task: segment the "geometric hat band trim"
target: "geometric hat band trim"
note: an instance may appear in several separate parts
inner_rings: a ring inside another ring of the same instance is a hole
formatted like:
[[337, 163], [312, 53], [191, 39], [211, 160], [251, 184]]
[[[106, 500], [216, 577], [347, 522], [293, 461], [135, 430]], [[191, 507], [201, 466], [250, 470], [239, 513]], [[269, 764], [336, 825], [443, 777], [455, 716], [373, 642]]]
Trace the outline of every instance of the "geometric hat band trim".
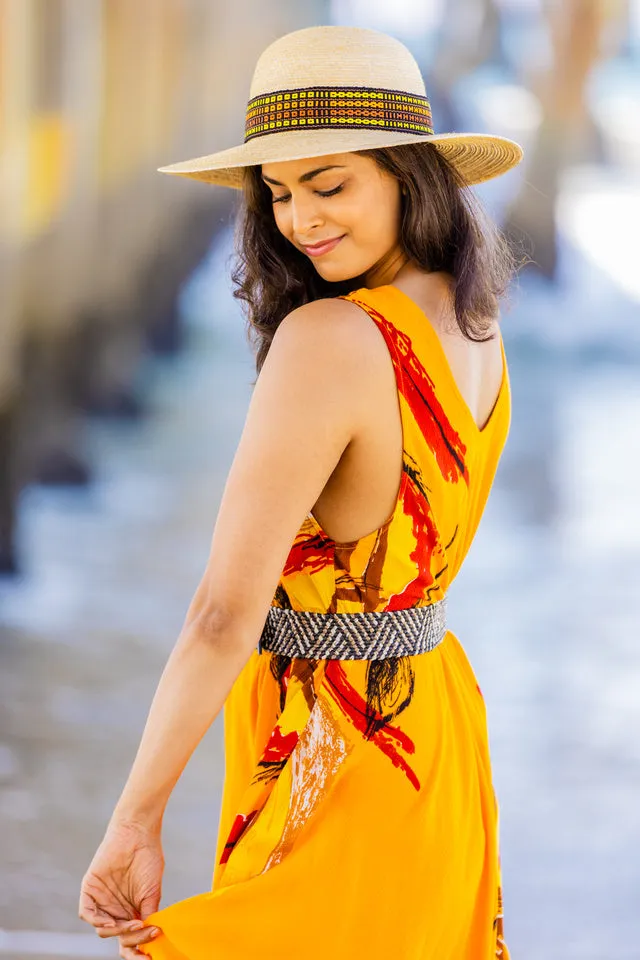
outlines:
[[431, 107], [427, 97], [395, 90], [352, 86], [342, 87], [323, 86], [278, 91], [252, 98], [247, 105], [245, 133], [245, 143], [251, 139], [284, 130], [318, 129], [323, 128], [346, 129], [365, 128], [433, 135]]

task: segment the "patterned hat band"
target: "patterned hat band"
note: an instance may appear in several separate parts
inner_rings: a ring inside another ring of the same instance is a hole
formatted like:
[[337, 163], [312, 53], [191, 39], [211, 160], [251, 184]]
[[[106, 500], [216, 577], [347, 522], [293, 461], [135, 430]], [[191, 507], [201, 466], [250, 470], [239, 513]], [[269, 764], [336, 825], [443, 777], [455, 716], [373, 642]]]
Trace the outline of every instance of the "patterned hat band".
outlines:
[[323, 86], [283, 90], [251, 98], [247, 107], [245, 131], [245, 143], [252, 139], [287, 130], [348, 129], [372, 128], [383, 131], [402, 132], [419, 135], [433, 135], [431, 107], [427, 97], [396, 90], [349, 86]]
[[433, 148], [456, 168], [466, 185], [478, 184], [508, 171], [523, 159], [522, 147], [508, 138], [485, 132], [434, 132], [430, 105], [421, 70], [411, 51], [393, 36], [365, 28], [328, 25], [302, 28], [275, 39], [258, 57], [249, 88], [244, 141], [208, 154], [160, 167], [161, 172], [242, 190], [246, 183], [245, 170], [262, 165], [370, 149], [383, 149], [407, 144], [424, 146], [424, 158]]

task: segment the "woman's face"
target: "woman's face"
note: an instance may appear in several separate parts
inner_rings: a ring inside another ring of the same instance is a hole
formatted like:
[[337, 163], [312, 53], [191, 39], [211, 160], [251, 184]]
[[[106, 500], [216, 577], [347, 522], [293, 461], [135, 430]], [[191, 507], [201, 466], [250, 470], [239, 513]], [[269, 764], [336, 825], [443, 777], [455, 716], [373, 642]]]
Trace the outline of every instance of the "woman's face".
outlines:
[[275, 221], [279, 230], [296, 248], [309, 257], [318, 273], [327, 281], [336, 282], [366, 275], [374, 281], [384, 282], [390, 266], [403, 258], [399, 244], [400, 226], [401, 188], [397, 179], [385, 171], [372, 158], [354, 153], [343, 153], [308, 159], [263, 163], [262, 178], [271, 191]]

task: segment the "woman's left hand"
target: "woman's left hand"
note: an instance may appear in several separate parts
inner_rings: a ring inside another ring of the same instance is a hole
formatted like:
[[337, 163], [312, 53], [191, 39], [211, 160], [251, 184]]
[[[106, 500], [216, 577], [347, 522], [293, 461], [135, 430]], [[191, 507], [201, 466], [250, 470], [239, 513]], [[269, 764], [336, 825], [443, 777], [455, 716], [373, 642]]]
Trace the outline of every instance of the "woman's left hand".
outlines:
[[144, 920], [159, 908], [164, 860], [159, 832], [131, 823], [117, 823], [109, 827], [82, 881], [78, 916], [93, 926], [100, 937], [118, 936], [120, 941], [120, 956], [126, 960], [139, 960], [142, 954], [136, 949], [139, 944], [151, 941], [156, 934], [153, 927], [144, 925]]

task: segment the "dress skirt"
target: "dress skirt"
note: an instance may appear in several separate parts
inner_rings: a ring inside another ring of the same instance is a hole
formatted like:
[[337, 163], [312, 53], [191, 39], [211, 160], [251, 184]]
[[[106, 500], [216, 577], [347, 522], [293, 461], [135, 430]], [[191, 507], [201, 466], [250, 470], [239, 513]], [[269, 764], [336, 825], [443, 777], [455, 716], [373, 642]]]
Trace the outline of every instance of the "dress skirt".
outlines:
[[484, 698], [464, 649], [449, 629], [436, 647], [422, 654], [377, 660], [313, 660], [286, 657], [263, 650], [254, 651], [237, 678], [224, 706], [226, 768], [212, 890], [168, 906], [147, 919], [164, 933], [141, 950], [156, 960], [413, 960], [509, 960], [503, 935], [497, 804], [492, 782]]

